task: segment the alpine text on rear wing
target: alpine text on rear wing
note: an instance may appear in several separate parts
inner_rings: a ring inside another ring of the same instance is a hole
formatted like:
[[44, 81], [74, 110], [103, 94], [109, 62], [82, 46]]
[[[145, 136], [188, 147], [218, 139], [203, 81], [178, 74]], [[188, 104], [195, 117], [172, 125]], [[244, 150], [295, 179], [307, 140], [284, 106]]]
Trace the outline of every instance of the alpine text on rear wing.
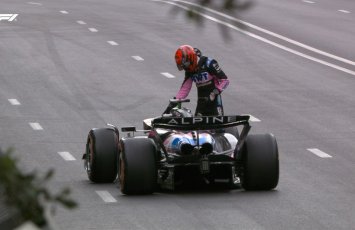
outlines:
[[159, 128], [179, 130], [202, 130], [217, 129], [231, 127], [246, 124], [248, 123], [250, 116], [248, 115], [236, 115], [232, 116], [208, 116], [186, 117], [160, 117], [153, 119], [152, 124], [152, 128]]

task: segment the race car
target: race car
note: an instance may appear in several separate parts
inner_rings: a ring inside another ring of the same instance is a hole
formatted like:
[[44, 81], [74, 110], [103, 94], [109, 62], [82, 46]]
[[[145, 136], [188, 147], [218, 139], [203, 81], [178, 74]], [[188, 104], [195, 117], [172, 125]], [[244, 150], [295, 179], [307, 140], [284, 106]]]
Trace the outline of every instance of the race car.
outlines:
[[276, 138], [271, 134], [249, 134], [251, 127], [249, 123], [250, 115], [216, 116], [192, 116], [191, 111], [180, 105], [185, 102], [189, 102], [188, 99], [181, 100], [171, 99], [169, 103], [175, 105], [168, 113], [155, 118], [151, 118], [143, 120], [143, 130], [138, 130], [134, 127], [122, 127], [121, 132], [127, 134], [121, 138], [119, 130], [116, 126], [108, 124], [108, 127], [91, 129], [88, 135], [85, 154], [83, 154], [84, 166], [90, 181], [97, 183], [111, 183], [118, 179], [120, 189], [123, 194], [149, 194], [161, 189], [173, 190], [187, 182], [201, 182], [211, 185], [218, 183], [224, 183], [231, 189], [239, 185], [246, 190], [271, 190], [277, 186], [279, 178], [279, 165], [278, 148]]

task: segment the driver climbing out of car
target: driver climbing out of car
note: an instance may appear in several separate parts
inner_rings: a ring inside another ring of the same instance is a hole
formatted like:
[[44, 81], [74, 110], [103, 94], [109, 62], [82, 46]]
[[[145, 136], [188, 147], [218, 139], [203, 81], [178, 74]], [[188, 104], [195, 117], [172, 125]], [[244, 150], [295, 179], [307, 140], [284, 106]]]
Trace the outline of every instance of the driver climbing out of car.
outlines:
[[[195, 82], [197, 88], [198, 98], [195, 116], [211, 116], [222, 115], [224, 114], [221, 96], [222, 91], [225, 90], [229, 83], [229, 81], [226, 75], [219, 66], [216, 60], [202, 55], [200, 50], [189, 45], [182, 45], [176, 50], [175, 57], [176, 64], [179, 71], [185, 70], [185, 77], [180, 89], [176, 95], [176, 99], [185, 99], [188, 95], [192, 87], [193, 82]], [[172, 108], [168, 106], [166, 113]]]

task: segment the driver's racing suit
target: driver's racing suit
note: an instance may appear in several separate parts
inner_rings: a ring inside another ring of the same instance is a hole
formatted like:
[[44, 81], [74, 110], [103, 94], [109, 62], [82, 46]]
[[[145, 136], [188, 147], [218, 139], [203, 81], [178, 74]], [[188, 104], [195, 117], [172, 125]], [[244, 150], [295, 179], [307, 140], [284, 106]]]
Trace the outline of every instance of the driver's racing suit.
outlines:
[[185, 78], [181, 87], [176, 96], [177, 99], [185, 99], [188, 95], [191, 89], [193, 82], [196, 83], [198, 95], [198, 100], [195, 115], [211, 116], [216, 115], [223, 115], [223, 107], [221, 98], [220, 93], [228, 86], [229, 82], [228, 78], [219, 66], [216, 60], [205, 56], [201, 56], [198, 62], [197, 72], [185, 72]]

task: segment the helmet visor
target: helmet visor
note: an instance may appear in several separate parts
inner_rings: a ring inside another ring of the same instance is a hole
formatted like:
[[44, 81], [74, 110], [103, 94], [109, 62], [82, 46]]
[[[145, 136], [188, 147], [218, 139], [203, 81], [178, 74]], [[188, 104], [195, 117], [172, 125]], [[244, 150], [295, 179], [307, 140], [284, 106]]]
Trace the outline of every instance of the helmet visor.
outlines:
[[183, 64], [177, 64], [177, 67], [179, 71], [182, 71], [184, 68]]

